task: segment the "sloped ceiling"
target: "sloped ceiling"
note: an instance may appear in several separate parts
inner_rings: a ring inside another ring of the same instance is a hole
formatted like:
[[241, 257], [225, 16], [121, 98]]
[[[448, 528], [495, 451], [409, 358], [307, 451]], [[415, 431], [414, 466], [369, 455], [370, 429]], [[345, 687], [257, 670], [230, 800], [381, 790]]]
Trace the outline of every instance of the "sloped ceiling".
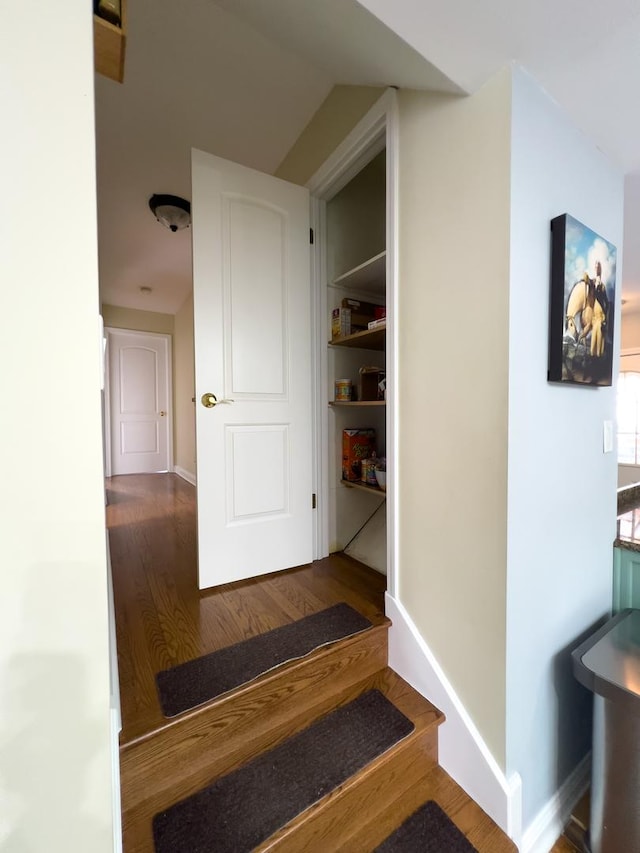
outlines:
[[[463, 92], [474, 91], [509, 61], [525, 67], [596, 144], [630, 176], [628, 180], [623, 294], [640, 305], [640, 252], [634, 241], [640, 222], [640, 50], [640, 8], [635, 0], [600, 0], [586, 5], [582, 0], [542, 0], [534, 5], [526, 0], [448, 0], [447, 4], [424, 0], [236, 0], [129, 0], [129, 27], [124, 85], [96, 76], [96, 103], [101, 300], [116, 305], [175, 313], [191, 289], [190, 230], [173, 235], [155, 222], [146, 204], [151, 194], [168, 192], [190, 198], [190, 148], [197, 147], [270, 173], [275, 169], [334, 84], [389, 85]], [[143, 286], [152, 288], [151, 295], [139, 292]]]

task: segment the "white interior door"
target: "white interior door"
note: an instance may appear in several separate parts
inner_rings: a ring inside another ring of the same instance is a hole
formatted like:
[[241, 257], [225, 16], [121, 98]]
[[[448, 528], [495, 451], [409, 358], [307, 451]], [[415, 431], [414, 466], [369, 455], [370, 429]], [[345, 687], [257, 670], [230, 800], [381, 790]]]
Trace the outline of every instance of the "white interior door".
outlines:
[[116, 329], [107, 329], [109, 375], [108, 376], [109, 440], [111, 459], [111, 474], [150, 473], [170, 470], [171, 425], [170, 400], [170, 342], [168, 336]]
[[[309, 196], [306, 189], [199, 151], [192, 151], [192, 186], [195, 336], [199, 577], [201, 589], [310, 562], [312, 555], [312, 497]], [[207, 393], [215, 396], [217, 403], [207, 409], [201, 400]]]

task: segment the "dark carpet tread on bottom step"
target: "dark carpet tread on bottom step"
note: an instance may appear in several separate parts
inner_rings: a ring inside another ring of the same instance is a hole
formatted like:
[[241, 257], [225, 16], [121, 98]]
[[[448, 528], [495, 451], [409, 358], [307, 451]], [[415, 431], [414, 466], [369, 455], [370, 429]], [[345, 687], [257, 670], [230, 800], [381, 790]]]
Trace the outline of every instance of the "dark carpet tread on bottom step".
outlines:
[[210, 786], [155, 816], [152, 824], [156, 853], [191, 853], [210, 850], [219, 853], [248, 853], [293, 819], [414, 731], [414, 724], [377, 690], [370, 690], [351, 702], [330, 713], [296, 735], [218, 780]]
[[437, 803], [431, 800], [420, 807], [377, 848], [373, 853], [478, 853], [477, 849], [471, 844], [460, 830]]
[[203, 704], [255, 679], [282, 664], [304, 657], [316, 649], [371, 628], [372, 623], [346, 603], [340, 603], [326, 609], [288, 624], [158, 673], [156, 678], [161, 707], [166, 717], [171, 717]]

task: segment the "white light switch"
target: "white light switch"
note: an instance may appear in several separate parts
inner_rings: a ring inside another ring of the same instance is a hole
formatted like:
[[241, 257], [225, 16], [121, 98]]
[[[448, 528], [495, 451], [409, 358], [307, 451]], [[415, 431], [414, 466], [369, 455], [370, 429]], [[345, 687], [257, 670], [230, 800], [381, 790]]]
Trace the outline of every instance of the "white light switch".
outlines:
[[610, 420], [605, 420], [603, 423], [603, 452], [606, 453], [612, 452], [613, 448], [613, 422]]

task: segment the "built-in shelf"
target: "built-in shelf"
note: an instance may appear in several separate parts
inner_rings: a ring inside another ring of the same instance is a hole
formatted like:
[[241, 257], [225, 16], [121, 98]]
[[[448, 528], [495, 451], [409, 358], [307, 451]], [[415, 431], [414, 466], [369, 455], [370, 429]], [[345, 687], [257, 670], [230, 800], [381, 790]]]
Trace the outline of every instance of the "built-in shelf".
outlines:
[[94, 55], [95, 71], [117, 82], [122, 83], [124, 79], [124, 69], [126, 38], [126, 0], [121, 0], [122, 27], [118, 27], [95, 14], [93, 18], [94, 26]]
[[340, 482], [346, 487], [368, 492], [371, 494], [376, 494], [381, 497], [386, 497], [386, 493], [377, 486], [369, 485], [359, 481], [350, 481], [343, 479]]
[[344, 289], [355, 290], [368, 295], [384, 298], [386, 290], [386, 251], [382, 252], [334, 279], [331, 285]]
[[382, 400], [381, 401], [375, 400], [377, 401], [329, 401], [329, 406], [336, 407], [361, 407], [382, 406], [386, 406], [386, 401]]
[[339, 338], [329, 341], [329, 345], [336, 346], [359, 348], [381, 351], [385, 351], [386, 341], [386, 326], [381, 326], [374, 329], [361, 331]]

